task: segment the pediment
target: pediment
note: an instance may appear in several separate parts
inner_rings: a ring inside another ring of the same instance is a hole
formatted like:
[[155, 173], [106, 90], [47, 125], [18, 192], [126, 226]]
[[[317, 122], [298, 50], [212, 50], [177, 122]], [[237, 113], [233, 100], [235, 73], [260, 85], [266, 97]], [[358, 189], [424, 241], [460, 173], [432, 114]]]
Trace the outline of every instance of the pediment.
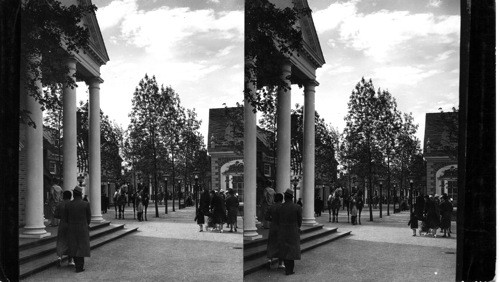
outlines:
[[[98, 64], [102, 65], [109, 61], [109, 57], [106, 48], [98, 22], [95, 13], [93, 13], [86, 16], [84, 20], [89, 30], [90, 34], [90, 38], [89, 47], [93, 53], [92, 55], [98, 59]], [[80, 0], [79, 2], [83, 4], [91, 4], [91, 0]]]
[[[315, 27], [313, 19], [310, 12], [309, 14], [303, 16], [299, 19], [299, 23], [302, 33], [304, 43], [304, 47], [306, 54], [313, 62], [316, 67], [321, 67], [325, 62], [318, 36]], [[294, 0], [294, 3], [297, 8], [301, 9], [305, 8], [309, 9], [309, 6], [307, 0]]]

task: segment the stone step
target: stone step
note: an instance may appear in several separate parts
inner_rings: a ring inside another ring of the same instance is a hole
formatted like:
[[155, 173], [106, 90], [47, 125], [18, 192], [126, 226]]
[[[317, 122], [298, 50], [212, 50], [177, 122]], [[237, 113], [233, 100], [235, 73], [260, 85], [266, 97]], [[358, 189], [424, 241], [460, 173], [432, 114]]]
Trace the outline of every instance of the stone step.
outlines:
[[[40, 256], [47, 254], [51, 254], [56, 255], [56, 240], [50, 240], [38, 245], [33, 246], [29, 248], [26, 248], [20, 251], [19, 256], [19, 263], [22, 264], [34, 259]], [[116, 231], [124, 228], [124, 224], [118, 225], [112, 225], [108, 224], [99, 228], [95, 228], [89, 232], [90, 240]]]
[[[267, 245], [267, 238], [258, 238], [260, 239], [250, 240], [245, 240], [244, 243], [244, 249], [248, 249], [252, 248], [256, 246], [263, 245]], [[301, 227], [301, 231], [300, 233], [301, 235], [306, 234], [310, 232], [315, 232], [313, 231], [321, 230], [323, 227], [323, 225], [319, 224], [314, 226]]]
[[[55, 247], [53, 252], [41, 254], [34, 259], [20, 265], [20, 278], [22, 279], [26, 278], [31, 275], [39, 272], [43, 270], [57, 265], [57, 257], [55, 254]], [[137, 231], [138, 228], [126, 229], [122, 224], [121, 228], [116, 229], [112, 232], [96, 237], [92, 238], [90, 242], [90, 248], [94, 249], [105, 244], [113, 241], [133, 232]], [[63, 260], [64, 264], [67, 263], [67, 257], [64, 257]]]
[[[317, 236], [313, 239], [303, 242], [301, 237], [301, 253], [311, 250], [322, 245], [326, 244], [344, 237], [350, 235], [351, 231], [346, 232], [333, 232], [323, 233], [327, 235], [317, 237]], [[263, 255], [251, 258], [253, 259], [244, 260], [244, 276], [254, 272], [267, 267], [267, 258], [265, 254]], [[277, 259], [273, 259], [273, 263], [277, 263]], [[247, 251], [245, 248], [245, 253]]]
[[[20, 238], [19, 241], [19, 249], [20, 251], [25, 250], [32, 247], [42, 245], [53, 242], [55, 243], [57, 239], [57, 234], [53, 234], [50, 236], [39, 239]], [[110, 221], [105, 221], [101, 223], [91, 223], [90, 226], [90, 231], [105, 227], [110, 225]]]
[[[337, 232], [337, 228], [324, 228], [320, 229], [316, 229], [312, 231], [301, 234], [300, 237], [301, 247], [305, 243], [320, 237], [329, 235], [329, 234]], [[261, 256], [266, 256], [267, 252], [267, 239], [263, 239], [266, 241], [266, 244], [256, 245], [258, 246], [253, 246], [249, 248], [245, 245], [244, 260], [245, 261]]]

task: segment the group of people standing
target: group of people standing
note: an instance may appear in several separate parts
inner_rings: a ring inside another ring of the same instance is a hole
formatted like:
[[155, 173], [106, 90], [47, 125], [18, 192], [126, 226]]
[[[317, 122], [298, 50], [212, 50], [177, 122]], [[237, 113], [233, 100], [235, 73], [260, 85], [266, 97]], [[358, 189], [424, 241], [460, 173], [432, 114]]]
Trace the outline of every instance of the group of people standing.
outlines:
[[82, 193], [83, 195], [82, 187], [76, 186], [72, 192], [68, 190], [62, 192], [62, 200], [57, 206], [54, 211], [54, 218], [59, 220], [56, 247], [56, 251], [58, 258], [58, 266], [61, 266], [63, 256], [68, 255], [68, 265], [75, 267], [77, 273], [84, 271], [84, 257], [90, 257], [90, 244], [89, 227], [91, 220], [91, 212], [89, 203], [83, 200]]
[[445, 193], [440, 197], [437, 195], [434, 196], [430, 195], [423, 196], [419, 194], [416, 199], [415, 208], [414, 212], [411, 215], [408, 224], [413, 231], [413, 236], [416, 236], [416, 231], [418, 228], [418, 222], [421, 222], [419, 231], [419, 235], [429, 235], [437, 238], [437, 231], [440, 227], [443, 233], [442, 237], [451, 237], [451, 221], [453, 209], [453, 206], [447, 194]]
[[272, 194], [273, 200], [273, 204], [268, 207], [265, 211], [264, 220], [269, 225], [269, 232], [267, 246], [268, 268], [271, 268], [273, 258], [278, 258], [278, 269], [285, 269], [285, 274], [288, 275], [294, 274], [294, 260], [301, 260], [300, 237], [300, 229], [302, 222], [302, 207], [293, 202], [293, 190], [287, 189], [284, 194], [278, 193], [273, 193], [268, 189], [267, 194]]
[[199, 226], [199, 232], [203, 232], [203, 227], [205, 224], [205, 230], [208, 231], [210, 227], [214, 231], [223, 232], [224, 223], [230, 228], [229, 232], [237, 232], [237, 218], [239, 203], [239, 201], [233, 189], [229, 189], [225, 194], [224, 191], [217, 192], [219, 191], [205, 189], [200, 197], [200, 204], [196, 212], [195, 220]]

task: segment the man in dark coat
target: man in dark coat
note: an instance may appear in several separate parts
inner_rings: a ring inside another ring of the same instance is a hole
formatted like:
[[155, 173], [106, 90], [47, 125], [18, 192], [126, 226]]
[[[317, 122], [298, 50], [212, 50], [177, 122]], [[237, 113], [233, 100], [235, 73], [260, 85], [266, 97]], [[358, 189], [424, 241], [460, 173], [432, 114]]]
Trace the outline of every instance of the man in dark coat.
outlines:
[[279, 209], [276, 223], [279, 225], [279, 258], [284, 260], [285, 268], [285, 274], [288, 275], [294, 274], [294, 260], [300, 260], [301, 256], [300, 243], [300, 229], [302, 222], [302, 208], [293, 202], [293, 192], [291, 189], [287, 189], [284, 194], [285, 201]]
[[[267, 245], [268, 269], [271, 269], [272, 259], [278, 257], [279, 253], [279, 226], [277, 221], [279, 216], [277, 214], [282, 204], [283, 198], [283, 194], [277, 192], [274, 196], [274, 203], [267, 211], [265, 215], [266, 220], [270, 221], [270, 226], [268, 236]], [[280, 259], [278, 262], [278, 269], [284, 268], [283, 263]]]
[[[58, 227], [56, 247], [56, 251], [58, 258], [58, 267], [60, 267], [62, 260], [62, 256], [68, 254], [68, 226], [67, 221], [66, 206], [71, 200], [72, 195], [71, 191], [67, 190], [63, 192], [63, 202], [60, 202], [56, 208], [55, 217], [60, 219], [60, 223]], [[68, 265], [74, 265], [73, 259], [70, 257], [68, 257]]]
[[76, 272], [80, 272], [84, 271], [84, 257], [90, 257], [90, 249], [89, 226], [91, 219], [91, 215], [90, 204], [82, 200], [82, 187], [76, 186], [73, 191], [73, 201], [69, 202], [66, 207], [66, 220], [68, 224], [68, 244], [69, 250], [68, 255], [74, 258]]

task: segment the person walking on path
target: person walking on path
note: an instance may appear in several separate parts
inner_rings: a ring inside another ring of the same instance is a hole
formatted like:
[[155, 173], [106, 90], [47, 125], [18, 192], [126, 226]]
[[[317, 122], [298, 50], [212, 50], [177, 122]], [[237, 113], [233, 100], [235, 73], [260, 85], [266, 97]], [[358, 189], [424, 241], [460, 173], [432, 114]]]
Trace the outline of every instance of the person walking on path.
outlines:
[[204, 217], [204, 215], [201, 209], [199, 207], [196, 211], [196, 215], [194, 220], [196, 221], [199, 226], [199, 232], [203, 232], [203, 226], [205, 222]]
[[418, 221], [416, 213], [411, 213], [410, 215], [410, 219], [408, 223], [408, 224], [413, 231], [413, 236], [416, 236], [416, 231], [418, 227]]
[[76, 273], [84, 271], [84, 257], [90, 257], [90, 248], [89, 227], [91, 219], [91, 215], [90, 204], [82, 200], [82, 187], [76, 186], [73, 191], [73, 200], [67, 204], [65, 212], [66, 214], [66, 219], [68, 226], [68, 244], [69, 250], [68, 255], [74, 258]]
[[54, 180], [53, 184], [50, 189], [49, 200], [49, 205], [51, 212], [51, 221], [50, 226], [58, 226], [60, 221], [59, 219], [54, 216], [57, 208], [59, 204], [63, 201], [63, 192], [62, 188], [58, 185], [58, 181]]
[[453, 207], [448, 198], [448, 194], [443, 194], [442, 198], [443, 200], [439, 207], [440, 208], [441, 220], [441, 228], [443, 229], [444, 233], [445, 234], [441, 237], [451, 237], [450, 231], [451, 229], [451, 220], [453, 209]]
[[234, 196], [234, 190], [230, 189], [229, 191], [229, 195], [225, 201], [225, 203], [227, 211], [227, 223], [229, 224], [230, 230], [229, 232], [233, 232], [233, 228], [234, 228], [234, 232], [238, 232], [235, 225], [237, 220], [237, 216], [239, 203], [238, 199]]
[[357, 217], [358, 213], [357, 206], [357, 200], [354, 193], [353, 192], [353, 196], [351, 198], [351, 204], [350, 202], [351, 210], [351, 221], [352, 225], [356, 225], [357, 223]]
[[[279, 226], [277, 221], [278, 219], [278, 211], [282, 204], [283, 199], [283, 195], [280, 193], [276, 193], [274, 196], [274, 203], [267, 211], [265, 218], [266, 220], [270, 221], [270, 225], [267, 243], [267, 253], [268, 261], [267, 268], [270, 269], [272, 264], [272, 259], [279, 256], [279, 236], [278, 234], [279, 230]], [[278, 269], [284, 268], [283, 261], [280, 259], [278, 259]]]
[[199, 210], [203, 213], [204, 217], [204, 222], [207, 224], [206, 229], [208, 231], [208, 217], [210, 213], [210, 202], [211, 204], [210, 194], [207, 188], [206, 187], [203, 191], [203, 192], [200, 197]]
[[439, 212], [436, 204], [432, 196], [433, 195], [430, 195], [425, 207], [426, 219], [427, 226], [432, 236], [436, 237], [436, 231], [439, 226]]
[[222, 200], [218, 193], [213, 190], [209, 193], [212, 195], [211, 200], [211, 208], [213, 216], [213, 224], [215, 225], [215, 229], [219, 231], [221, 234], [223, 231], [223, 222], [225, 215], [224, 209], [224, 205]]
[[416, 197], [415, 210], [416, 211], [414, 211], [416, 215], [418, 220], [423, 220], [423, 215], [425, 203], [425, 200], [422, 194], [418, 191], [417, 192], [418, 196]]
[[144, 214], [143, 212], [144, 218], [144, 220], [147, 221], [147, 210], [149, 203], [149, 195], [145, 188], [142, 194], [142, 202], [144, 209]]
[[142, 200], [142, 191], [140, 190], [135, 197], [136, 204], [135, 202], [134, 204], [136, 205], [137, 209], [137, 220], [141, 222], [142, 220], [143, 222], [143, 214], [144, 208]]
[[319, 195], [318, 195], [315, 200], [314, 204], [315, 216], [319, 217], [320, 216], [323, 209], [323, 201], [320, 197]]
[[[272, 206], [274, 202], [274, 198], [275, 190], [268, 185], [267, 186], [263, 192], [263, 196], [261, 206], [261, 216], [264, 217], [268, 210], [270, 206]], [[269, 227], [270, 222], [264, 219], [263, 217], [262, 222], [262, 228], [268, 229]]]
[[279, 237], [279, 252], [278, 257], [284, 260], [285, 268], [285, 274], [290, 275], [294, 274], [294, 260], [301, 260], [300, 239], [300, 229], [302, 222], [302, 208], [293, 202], [293, 192], [291, 189], [287, 189], [284, 194], [285, 202], [280, 206], [276, 222], [279, 227], [278, 235]]
[[117, 202], [119, 211], [119, 219], [125, 219], [124, 216], [125, 204], [126, 206], [127, 201], [126, 197], [126, 193], [124, 189], [121, 189], [121, 192], [118, 198]]
[[[58, 257], [58, 262], [57, 266], [60, 267], [62, 260], [62, 256], [68, 254], [68, 227], [66, 209], [67, 204], [71, 201], [72, 194], [70, 190], [63, 191], [63, 201], [59, 203], [59, 204], [56, 208], [54, 216], [59, 219], [60, 219], [60, 223], [58, 227], [57, 235], [56, 248], [56, 253]], [[68, 256], [68, 265], [75, 265], [72, 258]]]
[[115, 219], [119, 218], [118, 217], [118, 199], [121, 193], [120, 190], [121, 189], [117, 187], [113, 196], [113, 202], [115, 210]]

